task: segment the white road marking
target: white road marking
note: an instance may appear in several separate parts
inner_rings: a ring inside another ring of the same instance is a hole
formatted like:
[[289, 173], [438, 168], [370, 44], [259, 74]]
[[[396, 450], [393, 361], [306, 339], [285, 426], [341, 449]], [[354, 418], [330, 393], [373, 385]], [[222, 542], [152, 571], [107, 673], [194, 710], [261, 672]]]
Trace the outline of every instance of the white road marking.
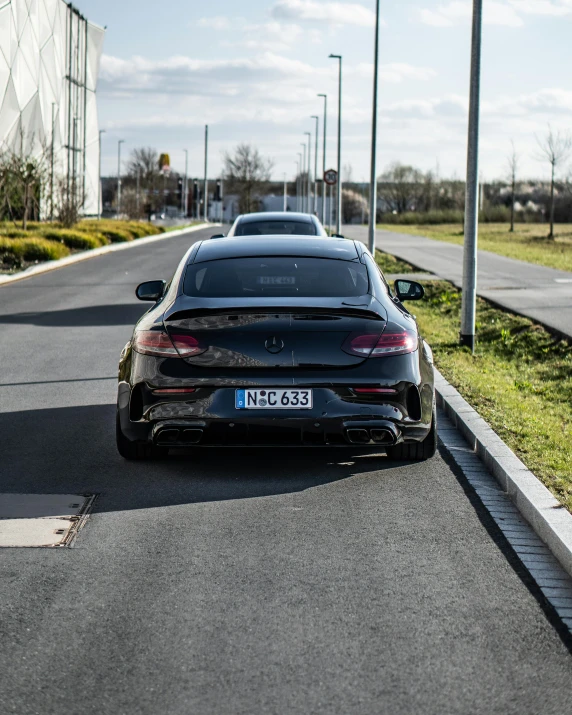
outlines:
[[93, 501], [93, 496], [70, 494], [0, 494], [0, 547], [51, 547], [68, 545], [83, 522]]

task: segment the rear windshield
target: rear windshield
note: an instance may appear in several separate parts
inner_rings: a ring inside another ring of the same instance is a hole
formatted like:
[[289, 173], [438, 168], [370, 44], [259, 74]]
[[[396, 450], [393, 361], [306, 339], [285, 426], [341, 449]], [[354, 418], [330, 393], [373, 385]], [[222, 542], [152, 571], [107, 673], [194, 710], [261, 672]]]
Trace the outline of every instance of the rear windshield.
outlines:
[[317, 235], [316, 227], [313, 222], [305, 222], [293, 220], [262, 220], [258, 221], [240, 221], [233, 235], [237, 236], [274, 235]]
[[204, 297], [350, 297], [365, 295], [368, 291], [369, 283], [366, 267], [360, 263], [332, 259], [299, 257], [250, 257], [220, 260], [188, 265], [184, 283], [184, 293], [189, 296]]

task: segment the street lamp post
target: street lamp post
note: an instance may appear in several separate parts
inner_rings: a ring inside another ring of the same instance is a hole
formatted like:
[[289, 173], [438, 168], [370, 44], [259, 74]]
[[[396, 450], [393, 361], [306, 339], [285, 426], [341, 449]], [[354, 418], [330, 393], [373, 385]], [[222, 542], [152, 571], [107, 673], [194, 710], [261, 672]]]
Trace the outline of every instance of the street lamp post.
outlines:
[[327, 186], [324, 177], [326, 170], [326, 144], [327, 132], [326, 134], [327, 126], [327, 94], [318, 94], [319, 97], [323, 97], [324, 101], [323, 137], [323, 165], [322, 188], [322, 224], [326, 226], [326, 212]]
[[185, 158], [185, 174], [184, 176], [183, 187], [182, 206], [181, 206], [184, 217], [186, 218], [188, 211], [188, 150], [184, 148]]
[[301, 203], [301, 173], [302, 157], [302, 153], [298, 152], [297, 170], [296, 191], [296, 207], [298, 212], [301, 212], [302, 208]]
[[[98, 162], [98, 220], [100, 220], [102, 211], [102, 188], [101, 165], [101, 156], [102, 138], [102, 134], [106, 133], [106, 130], [99, 130]], [[52, 196], [52, 219], [53, 217], [53, 194]], [[52, 192], [53, 190], [53, 177], [52, 179]], [[52, 169], [53, 172], [53, 166]]]
[[467, 173], [465, 207], [462, 298], [460, 344], [468, 346], [474, 354], [475, 337], [477, 268], [478, 210], [478, 183], [480, 92], [482, 19], [483, 0], [473, 0], [471, 63], [469, 118], [468, 132]]
[[121, 207], [121, 145], [126, 140], [118, 140], [118, 163], [117, 194], [117, 219], [121, 218], [120, 217]]
[[317, 187], [318, 173], [318, 147], [319, 125], [319, 117], [313, 114], [311, 118], [316, 119], [315, 145], [314, 168], [314, 190], [313, 209], [313, 213], [317, 215], [318, 203]]
[[205, 223], [208, 219], [208, 181], [207, 177], [208, 155], [208, 125], [205, 125], [204, 165], [204, 217]]
[[308, 138], [308, 153], [307, 157], [308, 159], [307, 168], [308, 172], [307, 177], [307, 213], [312, 213], [312, 202], [311, 179], [311, 132], [305, 132], [305, 134]]
[[337, 175], [336, 218], [336, 232], [340, 235], [341, 229], [342, 199], [341, 155], [341, 129], [342, 107], [342, 55], [329, 54], [329, 58], [337, 59], [339, 63], [338, 90], [338, 117], [337, 160]]
[[378, 78], [379, 40], [380, 8], [380, 0], [376, 0], [376, 23], [375, 28], [374, 61], [373, 96], [371, 150], [371, 158], [369, 210], [368, 245], [370, 251], [373, 255], [375, 251], [376, 227], [377, 201], [377, 170], [376, 166], [377, 144]]
[[300, 144], [303, 148], [303, 160], [301, 176], [302, 185], [301, 188], [301, 198], [302, 212], [306, 212], [306, 198], [305, 200], [306, 192], [306, 186], [304, 176], [305, 171], [306, 173], [306, 143], [304, 142]]

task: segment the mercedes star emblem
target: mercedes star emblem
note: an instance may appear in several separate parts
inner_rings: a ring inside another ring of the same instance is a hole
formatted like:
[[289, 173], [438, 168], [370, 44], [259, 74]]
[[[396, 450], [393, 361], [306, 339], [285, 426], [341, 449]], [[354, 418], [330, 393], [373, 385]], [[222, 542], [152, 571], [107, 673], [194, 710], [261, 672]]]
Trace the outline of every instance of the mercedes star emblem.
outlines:
[[281, 352], [284, 347], [284, 342], [280, 339], [275, 336], [267, 338], [265, 342], [265, 347], [269, 353], [274, 354]]

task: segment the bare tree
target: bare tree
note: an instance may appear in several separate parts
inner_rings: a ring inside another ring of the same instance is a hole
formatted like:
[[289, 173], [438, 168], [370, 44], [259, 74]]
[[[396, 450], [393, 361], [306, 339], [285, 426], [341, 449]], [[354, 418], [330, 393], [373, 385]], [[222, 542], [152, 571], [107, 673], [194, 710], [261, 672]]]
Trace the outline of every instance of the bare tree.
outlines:
[[419, 207], [417, 205], [424, 193], [424, 177], [421, 171], [411, 166], [405, 165], [395, 161], [381, 177], [380, 182], [380, 192], [390, 206], [399, 213], [414, 210]]
[[511, 209], [510, 232], [514, 232], [515, 199], [516, 195], [516, 177], [518, 168], [519, 160], [518, 154], [516, 152], [514, 143], [511, 139], [512, 152], [508, 157], [508, 162], [509, 175], [511, 183]]
[[547, 135], [542, 140], [536, 137], [540, 150], [536, 158], [540, 160], [548, 160], [551, 167], [551, 178], [550, 201], [549, 211], [550, 217], [550, 228], [549, 239], [554, 239], [554, 207], [555, 177], [556, 169], [562, 162], [566, 160], [572, 147], [572, 138], [568, 133], [554, 132], [549, 123]]
[[262, 182], [269, 181], [273, 164], [271, 160], [262, 158], [258, 150], [250, 144], [242, 143], [237, 146], [233, 156], [225, 152], [224, 161], [225, 184], [227, 192], [236, 192], [239, 197], [239, 209], [241, 213], [252, 212], [256, 207], [257, 199], [256, 195]]

